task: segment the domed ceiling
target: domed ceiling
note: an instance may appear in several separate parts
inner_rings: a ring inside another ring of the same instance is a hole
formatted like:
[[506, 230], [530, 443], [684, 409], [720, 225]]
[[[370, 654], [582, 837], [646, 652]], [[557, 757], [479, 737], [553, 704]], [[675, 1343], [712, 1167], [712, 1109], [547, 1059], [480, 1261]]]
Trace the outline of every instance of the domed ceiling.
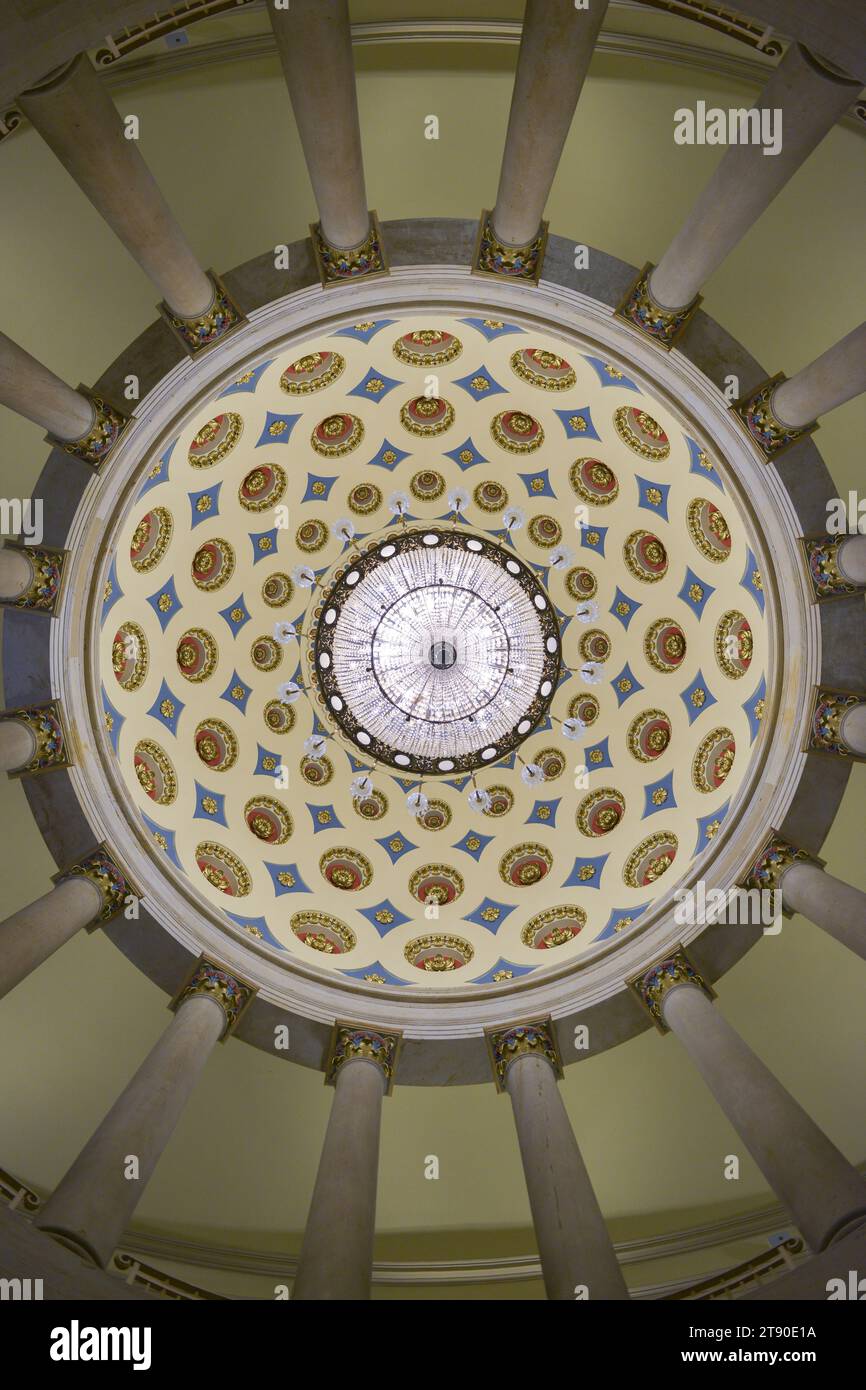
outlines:
[[361, 322], [326, 333], [250, 369], [204, 406], [167, 450], [141, 464], [143, 481], [126, 513], [102, 602], [99, 660], [105, 735], [145, 837], [206, 902], [260, 942], [325, 970], [372, 983], [413, 987], [499, 983], [578, 958], [595, 942], [632, 931], [648, 906], [684, 877], [715, 836], [748, 769], [764, 706], [767, 644], [762, 587], [745, 522], [712, 457], [623, 368], [556, 337], [503, 321], [418, 313]]

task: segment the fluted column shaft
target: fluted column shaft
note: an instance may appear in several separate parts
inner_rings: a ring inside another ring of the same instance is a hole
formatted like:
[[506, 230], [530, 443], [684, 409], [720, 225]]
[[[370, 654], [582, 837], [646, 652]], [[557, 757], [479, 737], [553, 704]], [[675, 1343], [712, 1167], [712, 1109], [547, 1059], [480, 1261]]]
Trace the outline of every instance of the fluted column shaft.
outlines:
[[854, 535], [845, 538], [839, 547], [837, 554], [836, 562], [842, 576], [852, 583], [861, 584], [866, 584], [866, 535]]
[[[36, 1226], [58, 1236], [105, 1267], [109, 1262], [210, 1054], [226, 1027], [226, 1016], [217, 1001], [196, 994], [180, 1004], [170, 1024], [36, 1218]], [[131, 1158], [137, 1159], [137, 1176], [129, 1177]]]
[[548, 1299], [575, 1300], [577, 1287], [586, 1286], [590, 1300], [628, 1298], [626, 1285], [566, 1111], [551, 1064], [540, 1056], [524, 1055], [509, 1063], [504, 1084], [511, 1101]]
[[49, 892], [0, 923], [0, 999], [4, 996], [81, 929], [91, 924], [97, 916], [102, 905], [102, 899], [97, 889], [87, 878], [80, 876], [63, 880]]
[[56, 438], [66, 441], [78, 440], [87, 435], [95, 419], [94, 407], [82, 394], [74, 390], [14, 341], [0, 332], [0, 402], [24, 417], [39, 425]]
[[29, 588], [32, 577], [32, 569], [26, 555], [11, 547], [0, 549], [0, 602], [14, 602]]
[[356, 248], [368, 236], [369, 220], [364, 178], [356, 88], [347, 0], [293, 0], [284, 11], [267, 6], [320, 218], [322, 232], [326, 241], [336, 248]]
[[335, 1092], [308, 1217], [292, 1299], [297, 1300], [365, 1300], [370, 1296], [380, 1135], [381, 1108], [387, 1082], [378, 1064], [352, 1057], [343, 1063], [336, 1077]]
[[510, 245], [525, 245], [536, 236], [607, 7], [607, 0], [591, 0], [589, 9], [577, 10], [572, 0], [527, 0], [499, 185], [492, 218], [495, 235]]
[[866, 1182], [732, 1028], [700, 988], [690, 982], [670, 986], [661, 1003], [663, 1021], [681, 1041], [718, 1102], [780, 1200], [786, 1205], [813, 1251], [822, 1250], [838, 1236], [866, 1220]]
[[782, 873], [780, 881], [785, 906], [801, 914], [855, 953], [866, 959], [866, 893], [828, 874], [815, 863], [796, 861]]
[[782, 382], [773, 392], [770, 403], [773, 412], [782, 423], [790, 427], [803, 427], [866, 390], [866, 322], [864, 322], [790, 379]]
[[36, 750], [36, 740], [32, 731], [24, 722], [14, 719], [5, 719], [0, 722], [0, 771], [17, 771], [30, 762]]
[[651, 275], [650, 290], [653, 298], [662, 306], [678, 309], [691, 303], [697, 293], [845, 111], [859, 91], [859, 83], [827, 73], [798, 43], [792, 43], [759, 97], [756, 106], [770, 112], [781, 110], [782, 147], [777, 154], [765, 155], [761, 144], [734, 144], [727, 149], [695, 205]]
[[197, 261], [140, 152], [136, 139], [126, 139], [123, 123], [103, 83], [98, 78], [86, 53], [80, 55], [52, 81], [19, 96], [21, 109], [96, 209], [155, 286], [168, 305], [179, 315], [192, 319], [204, 313], [212, 303], [215, 289]]

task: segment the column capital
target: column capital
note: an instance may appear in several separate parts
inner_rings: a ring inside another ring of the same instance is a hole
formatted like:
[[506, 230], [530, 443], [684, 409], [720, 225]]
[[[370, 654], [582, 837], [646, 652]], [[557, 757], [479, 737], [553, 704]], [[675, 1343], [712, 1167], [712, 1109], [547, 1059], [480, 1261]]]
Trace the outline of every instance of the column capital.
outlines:
[[102, 907], [87, 930], [91, 930], [109, 920], [122, 910], [128, 896], [141, 896], [132, 885], [126, 872], [119, 866], [110, 850], [104, 843], [82, 857], [73, 864], [52, 877], [53, 884], [59, 885], [65, 881], [80, 876], [84, 877], [99, 891]]
[[795, 863], [811, 863], [822, 868], [824, 861], [795, 846], [774, 830], [761, 852], [748, 870], [742, 885], [747, 889], [780, 890], [785, 872]]
[[345, 1064], [354, 1060], [363, 1060], [378, 1066], [385, 1080], [387, 1095], [393, 1090], [394, 1077], [403, 1034], [399, 1031], [374, 1029], [363, 1024], [336, 1020], [334, 1025], [329, 1045], [325, 1070], [325, 1084], [335, 1086], [338, 1073]]
[[668, 351], [683, 332], [702, 301], [702, 297], [699, 293], [687, 305], [677, 308], [665, 307], [653, 298], [650, 288], [650, 278], [655, 266], [649, 262], [643, 267], [615, 311], [615, 315]]
[[59, 604], [68, 551], [50, 548], [32, 546], [6, 539], [3, 549], [16, 552], [24, 557], [30, 565], [31, 577], [24, 591], [14, 598], [0, 598], [0, 606], [15, 607], [56, 615]]
[[191, 318], [184, 317], [162, 300], [158, 307], [160, 313], [190, 356], [195, 356], [245, 322], [245, 316], [231, 298], [222, 282], [211, 269], [205, 273], [213, 288], [213, 295], [210, 305], [199, 314]]
[[866, 756], [854, 751], [844, 739], [841, 728], [844, 719], [848, 712], [856, 707], [866, 705], [866, 695], [819, 686], [815, 689], [808, 736], [805, 751], [815, 751], [866, 762]]
[[63, 723], [60, 701], [54, 700], [43, 705], [18, 708], [0, 713], [0, 721], [17, 721], [29, 729], [34, 739], [34, 752], [29, 762], [22, 767], [9, 771], [8, 776], [15, 778], [70, 766], [72, 761], [68, 742]]
[[524, 1056], [538, 1056], [548, 1062], [559, 1080], [564, 1073], [556, 1039], [552, 1019], [549, 1017], [528, 1021], [503, 1029], [487, 1029], [485, 1033], [495, 1085], [498, 1092], [505, 1090], [506, 1075], [509, 1067], [515, 1061]]
[[376, 211], [369, 210], [369, 229], [366, 237], [354, 247], [346, 248], [335, 246], [326, 239], [320, 222], [310, 224], [309, 228], [316, 267], [322, 286], [326, 288], [349, 280], [366, 279], [389, 275], [389, 267]]
[[225, 1041], [234, 1031], [242, 1015], [257, 992], [254, 986], [230, 973], [202, 956], [198, 960], [189, 977], [168, 1006], [174, 1013], [189, 999], [199, 996], [211, 999], [220, 1006], [225, 1017], [225, 1026], [220, 1040]]
[[714, 991], [703, 979], [690, 962], [683, 948], [680, 946], [629, 982], [639, 1001], [647, 1011], [660, 1032], [665, 1033], [669, 1031], [663, 1017], [663, 1004], [665, 996], [674, 986], [691, 985], [701, 990], [710, 1001], [716, 997]]
[[502, 241], [495, 232], [492, 210], [482, 209], [472, 264], [472, 273], [492, 276], [499, 279], [530, 281], [537, 284], [540, 277], [548, 236], [548, 223], [544, 221], [531, 241], [521, 245], [515, 245]]
[[130, 418], [120, 410], [82, 385], [78, 385], [78, 393], [90, 403], [93, 413], [92, 423], [88, 432], [76, 439], [68, 440], [58, 438], [48, 433], [45, 437], [46, 442], [83, 461], [97, 470], [102, 466], [116, 445]]
[[742, 426], [761, 452], [766, 463], [773, 460], [789, 447], [818, 428], [816, 420], [803, 426], [792, 426], [779, 419], [772, 407], [772, 399], [778, 387], [788, 379], [785, 374], [780, 372], [763, 382], [753, 391], [732, 404], [730, 408], [736, 415]]
[[835, 536], [821, 535], [801, 538], [800, 542], [807, 574], [813, 591], [814, 600], [818, 601], [866, 592], [866, 587], [847, 578], [839, 561], [840, 549], [852, 537], [844, 534]]

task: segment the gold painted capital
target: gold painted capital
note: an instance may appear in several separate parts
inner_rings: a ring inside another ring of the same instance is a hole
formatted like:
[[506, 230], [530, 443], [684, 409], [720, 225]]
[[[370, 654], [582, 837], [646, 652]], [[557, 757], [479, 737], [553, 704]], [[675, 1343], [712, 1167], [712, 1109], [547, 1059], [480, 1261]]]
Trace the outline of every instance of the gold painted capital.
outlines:
[[60, 702], [55, 700], [42, 705], [18, 708], [0, 713], [0, 721], [14, 721], [26, 726], [34, 738], [34, 752], [29, 761], [21, 767], [11, 770], [8, 775], [13, 778], [69, 767], [71, 763], [68, 740], [63, 723]]
[[563, 1076], [563, 1069], [552, 1021], [550, 1016], [525, 1022], [503, 1029], [489, 1029], [485, 1032], [496, 1089], [500, 1092], [505, 1089], [506, 1075], [512, 1063], [523, 1057], [534, 1056], [543, 1058], [552, 1068], [558, 1080]]
[[338, 284], [363, 278], [367, 279], [389, 274], [389, 267], [377, 215], [374, 209], [369, 211], [370, 226], [367, 236], [356, 247], [344, 248], [333, 246], [325, 237], [320, 223], [310, 224], [310, 233], [316, 266], [322, 286], [326, 288]]
[[180, 340], [188, 354], [195, 356], [222, 338], [245, 322], [245, 316], [231, 298], [219, 277], [211, 270], [205, 273], [213, 288], [212, 302], [203, 313], [192, 318], [183, 317], [163, 301], [159, 306], [160, 312], [174, 333]]
[[668, 992], [677, 985], [690, 985], [699, 989], [712, 1001], [716, 994], [692, 965], [682, 947], [677, 948], [629, 982], [638, 1000], [647, 1011], [660, 1032], [665, 1033], [670, 1031], [663, 1018], [663, 1002]]
[[685, 329], [702, 301], [702, 297], [698, 294], [688, 305], [678, 308], [671, 308], [661, 305], [653, 298], [649, 286], [651, 273], [656, 267], [648, 261], [644, 266], [615, 310], [615, 315], [666, 350], [670, 349]]
[[175, 1013], [188, 999], [200, 996], [212, 999], [221, 1007], [225, 1016], [225, 1027], [220, 1040], [224, 1041], [235, 1029], [243, 1013], [256, 993], [255, 987], [231, 974], [202, 956], [197, 963], [192, 973], [169, 1006]]
[[336, 1021], [331, 1036], [325, 1070], [325, 1084], [335, 1085], [339, 1070], [349, 1062], [362, 1059], [378, 1066], [386, 1082], [386, 1094], [391, 1094], [402, 1037], [401, 1031], [385, 1031], [357, 1023]]
[[90, 925], [89, 931], [108, 921], [122, 910], [130, 896], [141, 897], [131, 883], [127, 874], [119, 865], [106, 845], [101, 845], [53, 877], [52, 882], [56, 885], [79, 876], [84, 877], [96, 887], [100, 895], [102, 906]]
[[543, 221], [537, 233], [529, 242], [519, 245], [511, 244], [500, 240], [495, 230], [492, 210], [482, 209], [472, 264], [472, 274], [485, 275], [500, 279], [526, 281], [537, 284], [541, 274], [548, 236], [548, 223]]

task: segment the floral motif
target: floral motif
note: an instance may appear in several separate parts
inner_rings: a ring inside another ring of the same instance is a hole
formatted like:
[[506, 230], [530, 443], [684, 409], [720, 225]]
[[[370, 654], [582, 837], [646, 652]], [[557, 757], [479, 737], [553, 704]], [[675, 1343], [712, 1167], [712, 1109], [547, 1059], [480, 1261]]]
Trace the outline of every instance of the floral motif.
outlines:
[[692, 763], [692, 784], [701, 792], [708, 793], [716, 790], [723, 784], [730, 772], [734, 762], [736, 745], [733, 733], [728, 728], [721, 727], [711, 730], [700, 743]]
[[645, 459], [654, 460], [664, 460], [670, 455], [670, 442], [663, 428], [649, 413], [639, 407], [621, 406], [614, 412], [614, 425], [619, 436], [631, 449]]
[[406, 430], [416, 436], [427, 437], [437, 436], [445, 432], [453, 423], [455, 416], [454, 407], [446, 400], [436, 397], [423, 395], [413, 398], [404, 404], [400, 412], [400, 420]]
[[310, 351], [287, 366], [280, 377], [280, 388], [290, 395], [307, 395], [325, 388], [339, 378], [345, 367], [345, 360], [339, 353], [328, 350]]
[[369, 861], [362, 853], [341, 846], [325, 852], [320, 858], [319, 865], [322, 876], [334, 887], [344, 891], [358, 891], [367, 886], [373, 880], [373, 870]]
[[337, 918], [322, 912], [312, 910], [295, 913], [290, 920], [291, 930], [297, 938], [310, 948], [325, 954], [344, 954], [355, 948], [356, 937], [349, 927]]
[[558, 391], [569, 389], [576, 384], [576, 373], [573, 367], [557, 353], [541, 348], [526, 348], [514, 352], [510, 359], [510, 365], [517, 376], [535, 386], [545, 390]]
[[462, 353], [462, 342], [447, 330], [433, 329], [423, 329], [406, 333], [393, 343], [393, 353], [401, 362], [414, 366], [439, 366], [454, 361]]
[[532, 918], [523, 928], [520, 935], [521, 942], [526, 946], [538, 950], [549, 950], [566, 944], [576, 938], [586, 924], [587, 919], [585, 911], [577, 905], [560, 905], [546, 909]]
[[668, 870], [675, 859], [678, 847], [677, 837], [671, 833], [661, 832], [643, 839], [630, 854], [623, 869], [623, 877], [626, 884], [632, 888], [646, 887], [654, 883]]
[[223, 458], [236, 446], [243, 432], [243, 421], [241, 416], [235, 412], [224, 412], [214, 417], [199, 428], [188, 450], [188, 461], [193, 468], [203, 468], [212, 466]]
[[210, 885], [218, 891], [228, 896], [237, 897], [246, 896], [251, 891], [252, 883], [251, 876], [240, 858], [226, 847], [212, 841], [205, 841], [196, 846], [195, 859], [201, 874]]
[[509, 452], [519, 454], [535, 452], [544, 442], [544, 430], [539, 421], [524, 411], [510, 409], [496, 414], [491, 423], [491, 433], [496, 443]]
[[450, 934], [433, 933], [417, 938], [409, 942], [404, 949], [404, 955], [409, 964], [418, 969], [431, 973], [449, 972], [464, 966], [472, 960], [474, 951], [470, 943], [464, 939]]
[[146, 738], [137, 743], [134, 752], [134, 769], [139, 782], [146, 795], [157, 804], [164, 805], [171, 804], [177, 797], [177, 777], [171, 761], [158, 744]]
[[512, 886], [521, 887], [528, 887], [537, 883], [547, 875], [553, 865], [553, 858], [549, 850], [537, 843], [526, 843], [514, 847], [501, 858], [499, 869], [500, 877]]

